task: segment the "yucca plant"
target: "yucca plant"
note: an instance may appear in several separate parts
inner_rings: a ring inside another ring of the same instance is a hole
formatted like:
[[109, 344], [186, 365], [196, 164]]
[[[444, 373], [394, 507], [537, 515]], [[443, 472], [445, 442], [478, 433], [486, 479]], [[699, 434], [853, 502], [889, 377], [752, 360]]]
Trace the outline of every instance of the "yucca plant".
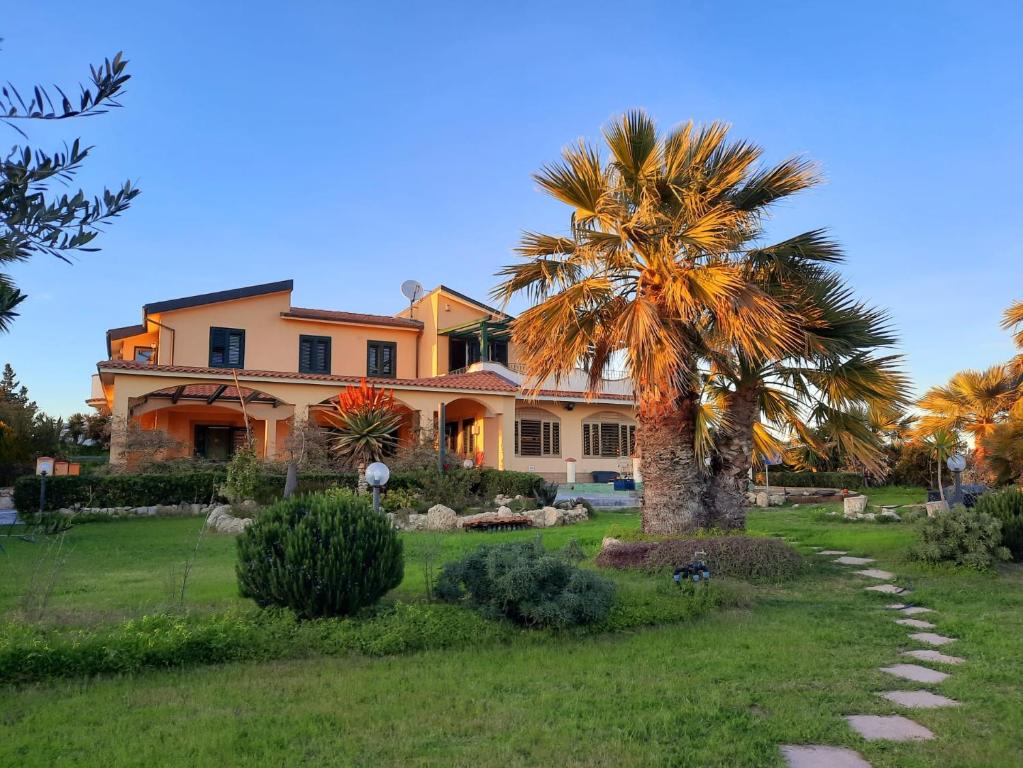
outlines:
[[397, 444], [396, 432], [402, 420], [403, 412], [396, 402], [393, 393], [385, 389], [378, 389], [363, 378], [358, 386], [348, 386], [341, 392], [334, 403], [334, 411], [326, 413], [325, 417], [335, 432], [331, 440], [332, 449], [341, 457], [356, 467], [358, 472], [358, 487], [360, 494], [367, 491], [365, 468], [370, 463], [382, 460], [385, 454]]

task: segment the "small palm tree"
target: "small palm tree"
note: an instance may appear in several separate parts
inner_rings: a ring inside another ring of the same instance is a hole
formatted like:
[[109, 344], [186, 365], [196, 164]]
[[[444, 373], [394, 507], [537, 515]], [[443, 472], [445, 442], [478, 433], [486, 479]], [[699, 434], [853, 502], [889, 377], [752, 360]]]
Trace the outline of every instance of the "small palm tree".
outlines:
[[923, 441], [937, 461], [937, 476], [940, 499], [945, 502], [945, 497], [942, 476], [942, 464], [959, 450], [961, 446], [961, 440], [956, 432], [942, 428], [937, 428], [924, 438]]
[[402, 420], [402, 411], [395, 401], [393, 392], [383, 389], [378, 389], [363, 378], [358, 386], [346, 387], [339, 395], [334, 405], [335, 410], [325, 416], [335, 432], [331, 442], [335, 452], [358, 469], [358, 492], [365, 493], [368, 488], [364, 471], [368, 464], [381, 460], [397, 442], [395, 433]]
[[796, 158], [766, 169], [758, 166], [761, 149], [745, 141], [727, 141], [727, 127], [718, 123], [698, 128], [689, 123], [660, 136], [648, 115], [633, 110], [604, 130], [607, 153], [582, 142], [563, 151], [563, 161], [545, 167], [534, 177], [543, 190], [571, 208], [568, 235], [525, 233], [517, 250], [525, 261], [500, 270], [503, 281], [493, 293], [501, 301], [523, 292], [535, 303], [515, 320], [511, 332], [536, 389], [548, 378], [563, 379], [581, 362], [590, 373], [590, 390], [597, 393], [604, 370], [621, 355], [633, 380], [637, 403], [637, 442], [644, 464], [643, 524], [645, 531], [671, 533], [689, 530], [706, 522], [707, 471], [699, 448], [708, 413], [703, 400], [706, 361], [712, 349], [728, 348], [753, 359], [785, 358], [798, 341], [794, 322], [783, 303], [762, 288], [747, 270], [747, 243], [760, 235], [762, 221], [773, 203], [817, 183], [812, 165]]
[[978, 469], [985, 468], [985, 442], [993, 433], [997, 425], [1004, 420], [1018, 398], [1017, 378], [1007, 365], [995, 365], [983, 371], [965, 370], [955, 374], [946, 385], [930, 388], [917, 403], [924, 413], [919, 420], [919, 431], [924, 435], [932, 435], [940, 430], [948, 432], [964, 432], [972, 437]]

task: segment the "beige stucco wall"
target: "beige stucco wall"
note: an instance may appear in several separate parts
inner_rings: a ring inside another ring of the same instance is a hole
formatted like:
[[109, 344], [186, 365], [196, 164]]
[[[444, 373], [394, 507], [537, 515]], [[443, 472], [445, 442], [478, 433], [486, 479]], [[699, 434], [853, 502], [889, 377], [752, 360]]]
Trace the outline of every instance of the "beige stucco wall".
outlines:
[[[570, 411], [560, 402], [524, 402], [510, 394], [486, 393], [463, 393], [439, 390], [394, 388], [396, 399], [412, 411], [418, 411], [422, 426], [431, 425], [442, 401], [447, 404], [447, 421], [473, 420], [476, 429], [475, 450], [483, 452], [485, 466], [524, 471], [534, 471], [552, 478], [564, 478], [566, 457], [576, 458], [579, 481], [589, 481], [587, 473], [597, 470], [619, 471], [620, 459], [582, 456], [582, 422], [602, 413], [613, 413], [623, 420], [631, 420], [632, 406], [576, 402]], [[167, 400], [152, 399], [142, 404], [144, 395], [157, 390], [189, 383], [232, 383], [208, 378], [120, 372], [113, 375], [111, 409], [116, 423], [123, 423], [133, 402], [137, 413], [156, 414], [154, 426], [167, 429], [176, 437], [190, 445], [196, 424], [243, 424], [238, 404], [178, 404], [172, 407]], [[340, 385], [270, 380], [242, 376], [240, 385], [272, 395], [283, 402], [276, 408], [263, 404], [249, 406], [248, 410], [261, 455], [275, 457], [289, 431], [292, 418], [306, 419], [309, 407], [330, 399], [342, 389]], [[517, 408], [543, 409], [559, 419], [561, 426], [561, 455], [557, 457], [527, 457], [514, 455], [514, 425]], [[121, 448], [115, 438], [111, 453], [111, 461], [119, 462]], [[268, 433], [266, 424], [274, 424]]]
[[160, 331], [161, 364], [170, 364], [171, 348], [173, 344], [173, 365], [204, 367], [209, 365], [210, 327], [236, 328], [245, 330], [244, 367], [251, 370], [298, 372], [299, 338], [302, 334], [331, 337], [331, 375], [366, 376], [367, 341], [394, 342], [397, 346], [396, 375], [400, 378], [415, 378], [417, 330], [282, 318], [281, 313], [290, 310], [290, 293], [281, 292], [156, 314], [151, 317], [162, 324]]

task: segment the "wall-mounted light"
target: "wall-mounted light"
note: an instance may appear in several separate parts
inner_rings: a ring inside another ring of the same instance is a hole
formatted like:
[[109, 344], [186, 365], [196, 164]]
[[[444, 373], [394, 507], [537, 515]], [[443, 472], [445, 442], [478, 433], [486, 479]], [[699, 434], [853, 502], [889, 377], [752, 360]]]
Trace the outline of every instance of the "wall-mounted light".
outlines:
[[571, 411], [574, 410], [575, 404], [574, 402], [567, 402], [563, 405], [567, 411]]

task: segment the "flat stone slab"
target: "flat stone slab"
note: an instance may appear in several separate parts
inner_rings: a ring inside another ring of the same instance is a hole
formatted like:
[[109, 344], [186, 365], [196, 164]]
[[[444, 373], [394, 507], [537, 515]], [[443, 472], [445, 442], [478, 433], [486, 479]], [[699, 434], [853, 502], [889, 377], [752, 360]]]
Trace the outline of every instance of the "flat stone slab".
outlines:
[[920, 614], [933, 612], [933, 609], [917, 606], [909, 606], [901, 609], [901, 613], [907, 616], [911, 616]]
[[840, 555], [846, 555], [848, 551], [828, 550], [822, 550], [816, 553], [819, 555], [829, 556]]
[[935, 633], [923, 632], [918, 633], [912, 633], [908, 636], [914, 640], [935, 646], [942, 646], [956, 641], [956, 638], [944, 636]]
[[896, 691], [882, 692], [881, 696], [901, 706], [919, 709], [931, 709], [960, 706], [959, 702], [944, 696], [936, 694], [923, 690], [915, 691]]
[[916, 682], [925, 683], [940, 683], [950, 676], [946, 673], [942, 672], [914, 664], [898, 664], [887, 667], [883, 667], [879, 670], [900, 678]]
[[899, 715], [885, 716], [863, 715], [853, 715], [845, 718], [851, 727], [867, 740], [904, 741], [911, 741], [928, 740], [935, 737], [932, 731], [909, 719]]
[[783, 745], [779, 748], [789, 768], [871, 768], [870, 764], [854, 750], [830, 746], [816, 745]]
[[928, 649], [926, 650], [915, 650], [903, 652], [902, 655], [914, 658], [919, 660], [954, 665], [961, 664], [965, 662], [964, 658], [948, 655], [935, 650]]
[[867, 589], [865, 590], [887, 594], [909, 594], [911, 591], [893, 584], [882, 584], [864, 588]]
[[866, 577], [883, 580], [890, 580], [895, 578], [894, 574], [884, 570], [878, 569], [866, 569], [862, 570], [854, 571], [854, 574]]
[[891, 610], [901, 610], [907, 608], [907, 604], [903, 603], [892, 603], [886, 605], [885, 608]]
[[870, 558], [847, 556], [836, 558], [833, 562], [845, 565], [867, 565], [876, 562], [874, 559]]
[[926, 621], [909, 618], [901, 619], [894, 620], [896, 624], [909, 627], [921, 629], [928, 629], [935, 628], [934, 624]]

